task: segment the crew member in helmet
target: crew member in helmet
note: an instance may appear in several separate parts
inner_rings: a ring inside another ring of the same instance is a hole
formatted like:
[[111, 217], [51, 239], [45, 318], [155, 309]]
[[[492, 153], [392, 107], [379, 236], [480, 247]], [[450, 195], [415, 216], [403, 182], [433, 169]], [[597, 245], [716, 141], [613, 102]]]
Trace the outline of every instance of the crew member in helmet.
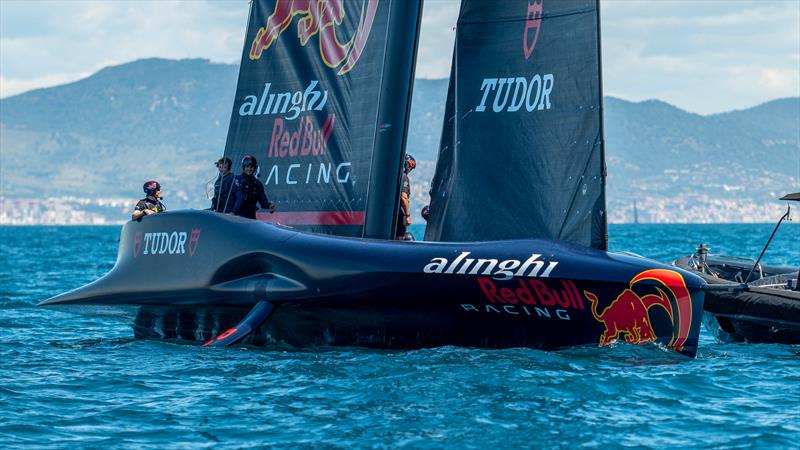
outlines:
[[[429, 198], [429, 200], [428, 204], [423, 207], [421, 211], [421, 215], [427, 224], [428, 223], [430, 214], [430, 207], [431, 201]], [[430, 198], [432, 196], [432, 189], [430, 189], [428, 193]]]
[[232, 194], [231, 189], [234, 177], [231, 171], [232, 163], [231, 158], [223, 157], [216, 162], [216, 166], [219, 170], [219, 174], [214, 184], [214, 194], [212, 200], [212, 205], [211, 210], [217, 212], [230, 213], [233, 209], [235, 199]]
[[132, 220], [140, 220], [143, 216], [158, 213], [165, 212], [166, 208], [162, 202], [160, 183], [154, 180], [148, 180], [143, 185], [143, 190], [146, 196], [145, 198], [138, 201], [132, 214]]
[[411, 195], [410, 182], [408, 175], [416, 166], [416, 162], [412, 155], [406, 154], [404, 164], [404, 172], [402, 178], [400, 204], [398, 215], [397, 226], [395, 235], [397, 240], [404, 240], [407, 227], [412, 223], [410, 211], [410, 199]]
[[430, 211], [430, 207], [429, 205], [425, 205], [422, 209], [421, 211], [421, 215], [422, 217], [425, 221], [427, 223], [429, 219]]
[[256, 219], [257, 204], [260, 204], [262, 208], [269, 209], [271, 213], [275, 211], [275, 206], [268, 199], [265, 193], [264, 187], [260, 180], [257, 179], [255, 175], [258, 167], [256, 158], [251, 155], [247, 155], [242, 160], [242, 165], [243, 173], [235, 177], [233, 184], [233, 189], [235, 200], [232, 211], [236, 215], [253, 219]]

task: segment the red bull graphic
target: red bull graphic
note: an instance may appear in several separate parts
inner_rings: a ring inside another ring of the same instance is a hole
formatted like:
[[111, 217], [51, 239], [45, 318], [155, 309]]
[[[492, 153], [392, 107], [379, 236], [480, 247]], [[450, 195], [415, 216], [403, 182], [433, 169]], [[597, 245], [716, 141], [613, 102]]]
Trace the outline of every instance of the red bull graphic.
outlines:
[[570, 321], [574, 319], [571, 313], [581, 312], [585, 309], [583, 299], [580, 295], [575, 283], [571, 280], [546, 281], [530, 278], [513, 278], [514, 282], [497, 281], [489, 277], [478, 277], [477, 281], [484, 298], [489, 301], [485, 304], [471, 303], [463, 303], [459, 306], [465, 312], [483, 313], [496, 316], [501, 315]]
[[267, 158], [291, 158], [323, 155], [327, 154], [328, 143], [334, 126], [336, 115], [331, 113], [326, 118], [321, 128], [312, 116], [304, 116], [296, 125], [279, 118], [275, 118], [267, 153]]
[[[627, 343], [640, 344], [657, 341], [657, 336], [651, 321], [651, 310], [657, 307], [662, 308], [667, 314], [673, 326], [673, 332], [668, 347], [681, 351], [689, 336], [692, 319], [692, 305], [691, 296], [682, 275], [675, 271], [664, 269], [652, 269], [640, 273], [632, 279], [629, 286], [601, 312], [597, 312], [599, 300], [597, 296], [587, 291], [583, 292], [591, 304], [591, 312], [595, 319], [604, 324], [605, 329], [600, 337], [599, 345], [604, 346], [616, 342], [622, 335]], [[635, 291], [636, 285], [645, 280], [655, 281], [661, 286], [655, 286], [656, 294], [647, 294], [640, 297]]]
[[[260, 178], [278, 212], [267, 216], [266, 220], [294, 226], [303, 231], [362, 237], [369, 223], [368, 203], [387, 203], [382, 207], [372, 206], [373, 215], [388, 223], [381, 213], [395, 207], [393, 194], [368, 195], [370, 190], [398, 184], [400, 172], [382, 159], [400, 160], [400, 156], [388, 158], [388, 154], [401, 153], [406, 131], [405, 123], [410, 99], [410, 82], [413, 76], [417, 23], [420, 17], [421, 1], [349, 0], [252, 0], [235, 99], [224, 154], [236, 162], [247, 154], [256, 155], [260, 164]], [[381, 124], [394, 124], [389, 133], [378, 133], [386, 128]], [[392, 86], [393, 95], [386, 95], [385, 86]], [[380, 224], [389, 233], [392, 224]]]
[[357, 28], [349, 40], [342, 42], [337, 33], [345, 17], [344, 0], [276, 0], [273, 12], [268, 18], [266, 26], [260, 28], [252, 42], [249, 54], [251, 60], [260, 59], [264, 51], [268, 50], [279, 37], [291, 24], [296, 16], [300, 17], [297, 23], [297, 36], [302, 46], [306, 46], [313, 36], [318, 36], [320, 54], [326, 66], [333, 69], [339, 68], [337, 75], [344, 75], [354, 67], [360, 57], [369, 36], [378, 6], [379, 0], [365, 0], [362, 9]]

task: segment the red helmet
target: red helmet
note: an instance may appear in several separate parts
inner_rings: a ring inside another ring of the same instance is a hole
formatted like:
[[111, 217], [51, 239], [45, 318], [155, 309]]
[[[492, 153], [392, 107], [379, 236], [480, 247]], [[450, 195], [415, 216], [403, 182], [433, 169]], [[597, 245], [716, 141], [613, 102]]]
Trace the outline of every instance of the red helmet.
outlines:
[[258, 164], [257, 161], [255, 157], [251, 155], [246, 155], [242, 160], [242, 169], [243, 169], [248, 166], [253, 166], [254, 170], [258, 168]]
[[404, 166], [405, 170], [413, 170], [416, 166], [416, 161], [414, 157], [409, 154], [405, 154], [405, 161]]

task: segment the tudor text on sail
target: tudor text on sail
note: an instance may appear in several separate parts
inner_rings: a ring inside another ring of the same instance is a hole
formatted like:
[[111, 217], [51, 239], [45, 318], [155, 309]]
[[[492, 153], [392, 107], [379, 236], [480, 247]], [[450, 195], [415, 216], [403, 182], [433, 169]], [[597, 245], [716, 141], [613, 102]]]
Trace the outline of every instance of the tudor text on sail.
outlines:
[[522, 110], [530, 112], [552, 108], [550, 96], [555, 84], [554, 74], [536, 74], [529, 78], [520, 76], [516, 77], [484, 78], [480, 88], [482, 95], [480, 104], [475, 107], [475, 112], [484, 112], [489, 111], [497, 113], [502, 112], [514, 112]]

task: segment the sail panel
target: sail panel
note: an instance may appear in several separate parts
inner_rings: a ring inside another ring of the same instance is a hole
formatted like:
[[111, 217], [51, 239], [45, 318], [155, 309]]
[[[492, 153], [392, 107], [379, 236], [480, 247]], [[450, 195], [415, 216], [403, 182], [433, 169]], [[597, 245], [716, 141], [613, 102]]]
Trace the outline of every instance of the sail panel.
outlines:
[[[289, 225], [304, 230], [341, 235], [362, 236], [369, 218], [367, 208], [371, 179], [394, 186], [399, 183], [399, 170], [395, 167], [373, 167], [374, 152], [402, 152], [405, 110], [401, 108], [402, 118], [384, 117], [381, 101], [404, 102], [398, 98], [386, 99], [381, 96], [384, 76], [397, 70], [413, 72], [413, 52], [399, 52], [395, 55], [387, 51], [392, 23], [408, 17], [390, 0], [331, 1], [301, 0], [257, 0], [252, 3], [225, 152], [233, 161], [235, 174], [241, 172], [240, 160], [246, 155], [254, 155], [259, 161], [259, 176], [271, 201], [278, 206], [275, 214], [259, 213], [259, 218]], [[379, 120], [396, 125], [393, 141], [375, 146], [380, 128]], [[402, 153], [391, 156], [393, 166], [401, 161]], [[383, 209], [393, 209], [395, 199], [390, 197]], [[391, 234], [390, 225], [384, 226], [386, 235]], [[416, 37], [412, 35], [410, 45], [414, 46]]]
[[433, 183], [430, 214], [426, 240], [465, 241], [541, 238], [564, 240], [598, 248], [606, 248], [605, 194], [598, 8], [596, 0], [542, 0], [520, 1], [464, 0], [458, 21], [456, 43], [439, 158]]

